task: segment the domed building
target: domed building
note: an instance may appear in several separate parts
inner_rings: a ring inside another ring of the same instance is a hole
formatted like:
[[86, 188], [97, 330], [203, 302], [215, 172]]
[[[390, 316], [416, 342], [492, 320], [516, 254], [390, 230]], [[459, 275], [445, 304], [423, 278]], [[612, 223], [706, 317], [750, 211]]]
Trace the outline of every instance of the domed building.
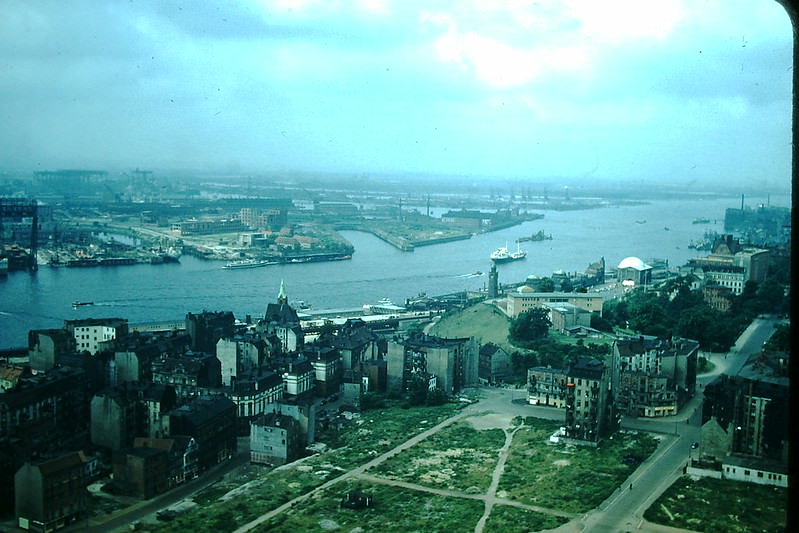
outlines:
[[636, 257], [627, 257], [620, 262], [617, 267], [617, 280], [625, 284], [635, 286], [652, 284], [652, 266], [645, 263], [640, 259]]

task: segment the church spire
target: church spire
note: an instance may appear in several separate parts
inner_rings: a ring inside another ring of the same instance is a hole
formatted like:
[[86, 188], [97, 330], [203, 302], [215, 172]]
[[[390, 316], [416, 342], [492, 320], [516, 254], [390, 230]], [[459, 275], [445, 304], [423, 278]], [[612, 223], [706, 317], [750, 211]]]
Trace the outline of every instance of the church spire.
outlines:
[[284, 280], [281, 279], [280, 287], [278, 296], [277, 301], [278, 304], [287, 304], [288, 300], [285, 289], [285, 285]]

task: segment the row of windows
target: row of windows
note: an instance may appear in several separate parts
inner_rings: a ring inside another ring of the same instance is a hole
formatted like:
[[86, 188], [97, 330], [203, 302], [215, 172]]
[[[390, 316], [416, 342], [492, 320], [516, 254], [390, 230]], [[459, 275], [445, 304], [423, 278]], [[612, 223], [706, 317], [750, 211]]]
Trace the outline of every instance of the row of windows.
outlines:
[[[779, 474], [767, 473], [767, 478], [770, 480], [774, 480], [781, 481], [783, 476]], [[736, 473], [736, 468], [727, 466], [725, 468], [727, 473]], [[745, 476], [751, 476], [751, 471], [746, 468], [743, 472]], [[762, 478], [764, 477], [764, 473], [761, 471], [756, 471], [757, 477]]]

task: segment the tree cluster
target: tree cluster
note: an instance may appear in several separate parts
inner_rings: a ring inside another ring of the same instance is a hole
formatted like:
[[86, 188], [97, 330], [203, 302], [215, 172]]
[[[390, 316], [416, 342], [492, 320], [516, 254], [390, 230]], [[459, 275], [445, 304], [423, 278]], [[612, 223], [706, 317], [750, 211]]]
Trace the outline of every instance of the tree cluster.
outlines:
[[511, 358], [514, 376], [518, 381], [525, 382], [528, 368], [539, 366], [549, 366], [553, 368], [564, 369], [579, 357], [590, 357], [602, 359], [610, 353], [610, 345], [606, 344], [586, 343], [581, 339], [574, 344], [561, 343], [548, 338], [543, 338], [529, 343], [529, 351], [517, 351], [511, 354]]
[[527, 347], [535, 341], [546, 337], [552, 324], [548, 316], [548, 310], [545, 308], [540, 308], [536, 307], [520, 313], [517, 318], [511, 321], [509, 329], [509, 340], [514, 344], [521, 347]]
[[607, 324], [662, 338], [676, 336], [698, 340], [703, 351], [728, 351], [739, 335], [756, 316], [765, 313], [785, 314], [790, 306], [783, 281], [785, 277], [784, 270], [788, 269], [787, 260], [772, 260], [769, 277], [761, 283], [747, 282], [741, 295], [733, 297], [731, 309], [727, 312], [718, 311], [705, 303], [701, 291], [690, 290], [691, 277], [681, 277], [667, 281], [659, 291], [635, 291], [622, 300], [606, 303], [601, 320], [596, 329], [605, 329]]

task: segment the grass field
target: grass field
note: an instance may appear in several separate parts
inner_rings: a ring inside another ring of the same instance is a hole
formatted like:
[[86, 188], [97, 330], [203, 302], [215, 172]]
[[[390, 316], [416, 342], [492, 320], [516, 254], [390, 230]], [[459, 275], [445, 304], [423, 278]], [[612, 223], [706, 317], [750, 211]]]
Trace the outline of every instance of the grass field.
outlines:
[[689, 476], [684, 476], [679, 479], [645, 512], [644, 517], [651, 522], [703, 532], [724, 533], [780, 533], [786, 531], [787, 510], [789, 505], [787, 489], [782, 488], [735, 481], [706, 478], [693, 479]]
[[[483, 513], [484, 505], [481, 501], [459, 498], [451, 498], [385, 485], [349, 480], [327, 490], [317, 498], [311, 498], [293, 507], [288, 511], [257, 528], [256, 532], [286, 533], [336, 531], [378, 531], [384, 533], [448, 533], [474, 530], [475, 525]], [[340, 500], [350, 489], [368, 493], [373, 497], [374, 505], [370, 508], [356, 510], [339, 507]]]
[[505, 505], [495, 505], [493, 508], [485, 526], [485, 531], [490, 532], [515, 533], [525, 533], [553, 529], [567, 522], [566, 518], [550, 515], [516, 507]]
[[515, 434], [503, 477], [500, 482], [498, 494], [520, 502], [574, 513], [587, 511], [597, 506], [625, 481], [637, 466], [621, 463], [625, 455], [636, 455], [642, 458], [648, 457], [656, 448], [657, 440], [649, 435], [633, 433], [616, 433], [612, 440], [603, 440], [597, 448], [570, 446], [551, 446], [546, 444], [546, 440], [561, 424], [527, 417], [525, 423], [530, 428], [523, 428]]
[[421, 484], [427, 486], [470, 493], [484, 493], [488, 487], [497, 462], [498, 451], [503, 445], [505, 440], [504, 431], [497, 429], [477, 430], [467, 422], [459, 422], [432, 436], [419, 444], [383, 463], [368, 473], [394, 479]]

